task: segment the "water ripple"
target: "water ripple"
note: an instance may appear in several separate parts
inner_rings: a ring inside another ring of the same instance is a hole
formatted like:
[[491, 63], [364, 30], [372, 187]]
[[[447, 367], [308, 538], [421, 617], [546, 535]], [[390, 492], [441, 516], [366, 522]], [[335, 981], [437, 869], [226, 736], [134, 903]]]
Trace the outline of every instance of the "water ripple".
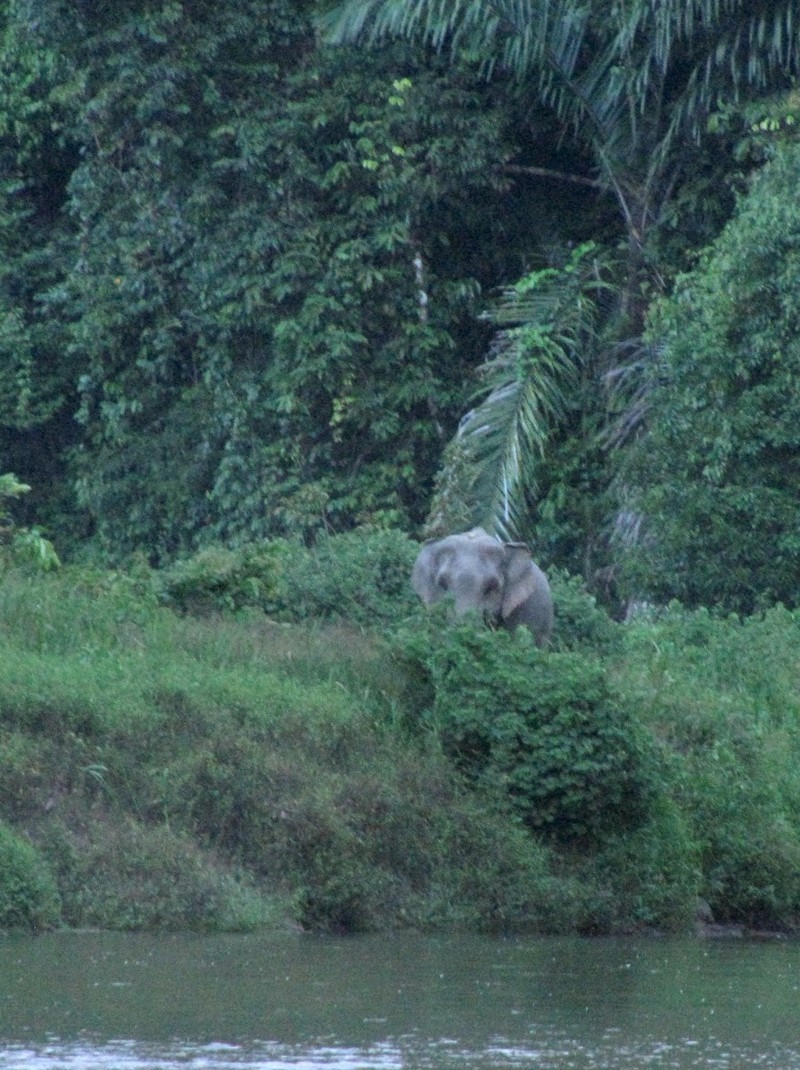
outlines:
[[120, 1040], [97, 1043], [87, 1040], [64, 1043], [55, 1040], [44, 1045], [11, 1045], [0, 1049], [0, 1070], [515, 1070], [534, 1067], [538, 1070], [658, 1070], [742, 1070], [759, 1067], [765, 1070], [800, 1070], [800, 1049], [790, 1050], [782, 1046], [746, 1051], [717, 1047], [715, 1052], [688, 1039], [682, 1043], [644, 1042], [640, 1044], [606, 1043], [588, 1047], [566, 1037], [540, 1047], [505, 1044], [500, 1040], [479, 1051], [463, 1050], [449, 1041], [403, 1045], [389, 1041], [363, 1049], [332, 1045], [293, 1047], [276, 1043], [147, 1045], [141, 1042]]

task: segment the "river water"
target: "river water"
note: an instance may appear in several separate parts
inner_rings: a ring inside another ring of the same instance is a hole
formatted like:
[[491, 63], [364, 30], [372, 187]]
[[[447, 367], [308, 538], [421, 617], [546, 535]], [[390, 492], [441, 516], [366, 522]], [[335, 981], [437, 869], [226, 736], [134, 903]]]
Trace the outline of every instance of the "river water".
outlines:
[[0, 1070], [390, 1070], [513, 1070], [601, 1070], [704, 1067], [719, 1070], [800, 1070], [800, 942], [776, 942], [549, 938], [509, 940], [398, 935], [338, 939], [296, 935], [202, 937], [82, 933], [60, 933], [32, 937], [0, 937]]

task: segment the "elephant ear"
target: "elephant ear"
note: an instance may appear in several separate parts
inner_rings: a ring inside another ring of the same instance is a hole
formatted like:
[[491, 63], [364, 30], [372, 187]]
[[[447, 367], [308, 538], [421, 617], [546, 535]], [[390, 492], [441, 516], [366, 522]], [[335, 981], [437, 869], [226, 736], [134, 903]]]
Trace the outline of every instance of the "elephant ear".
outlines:
[[438, 566], [438, 540], [425, 545], [420, 552], [413, 567], [411, 579], [412, 587], [425, 605], [430, 605], [435, 599], [437, 594], [436, 579], [436, 570]]
[[501, 607], [501, 615], [504, 620], [508, 618], [534, 594], [536, 586], [536, 577], [530, 552], [524, 543], [505, 543], [506, 557], [506, 579], [503, 599]]

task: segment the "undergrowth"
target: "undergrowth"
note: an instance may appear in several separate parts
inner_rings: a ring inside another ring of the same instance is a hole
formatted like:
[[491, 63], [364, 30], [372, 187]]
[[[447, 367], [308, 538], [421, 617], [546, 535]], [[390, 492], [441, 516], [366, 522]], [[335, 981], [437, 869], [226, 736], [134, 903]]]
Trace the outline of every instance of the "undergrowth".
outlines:
[[[415, 607], [390, 564], [399, 539], [367, 534], [359, 557], [357, 537], [345, 541], [337, 567], [320, 562], [292, 616], [285, 546], [246, 557], [278, 572], [249, 587], [227, 556], [224, 563], [244, 599], [202, 579], [215, 598], [176, 604], [175, 581], [141, 566], [126, 574], [67, 569], [45, 576], [7, 569], [0, 595], [0, 926], [34, 928], [59, 925], [138, 929], [239, 930], [280, 924], [347, 932], [399, 927], [504, 932], [610, 932], [691, 927], [700, 903], [718, 921], [791, 930], [800, 918], [800, 713], [795, 683], [800, 665], [800, 617], [780, 609], [743, 621], [674, 608], [626, 627], [616, 625], [567, 577], [554, 577], [558, 625], [552, 649], [539, 651], [524, 633], [492, 633], [475, 621], [456, 627]], [[381, 590], [361, 590], [370, 575]]]

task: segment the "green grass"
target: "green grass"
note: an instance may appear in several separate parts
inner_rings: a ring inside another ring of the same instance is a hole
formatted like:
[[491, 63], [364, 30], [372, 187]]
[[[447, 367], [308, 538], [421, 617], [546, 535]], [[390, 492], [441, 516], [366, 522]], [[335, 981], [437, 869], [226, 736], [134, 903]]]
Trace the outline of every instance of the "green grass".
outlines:
[[[120, 580], [97, 582], [67, 572], [46, 578], [6, 574], [0, 604], [4, 648], [0, 663], [0, 786], [6, 818], [38, 849], [59, 890], [63, 923], [121, 928], [235, 928], [284, 920], [310, 927], [350, 930], [397, 926], [535, 927], [554, 911], [536, 902], [535, 881], [548, 874], [546, 854], [490, 807], [464, 790], [431, 735], [410, 739], [397, 728], [397, 668], [382, 639], [340, 624], [319, 629], [273, 624], [253, 613], [237, 619], [178, 617]], [[487, 850], [495, 865], [504, 867], [503, 887], [488, 882]]]
[[572, 583], [556, 651], [536, 652], [518, 636], [446, 628], [436, 619], [408, 616], [402, 629], [368, 629], [359, 621], [275, 622], [254, 606], [233, 614], [180, 615], [163, 605], [153, 576], [66, 570], [45, 577], [7, 571], [0, 586], [0, 847], [10, 859], [0, 891], [0, 925], [233, 930], [288, 924], [342, 932], [410, 926], [428, 929], [609, 932], [690, 927], [701, 899], [719, 920], [792, 930], [800, 916], [800, 617], [780, 609], [743, 622], [674, 610], [624, 629], [606, 625]]
[[672, 775], [667, 791], [685, 816], [702, 871], [700, 893], [710, 904], [717, 919], [771, 927], [794, 927], [800, 917], [800, 690], [797, 686], [800, 669], [800, 616], [778, 607], [761, 616], [744, 620], [715, 618], [705, 611], [667, 613], [660, 621], [632, 629], [619, 675], [638, 707], [642, 719], [663, 742], [670, 756]]

